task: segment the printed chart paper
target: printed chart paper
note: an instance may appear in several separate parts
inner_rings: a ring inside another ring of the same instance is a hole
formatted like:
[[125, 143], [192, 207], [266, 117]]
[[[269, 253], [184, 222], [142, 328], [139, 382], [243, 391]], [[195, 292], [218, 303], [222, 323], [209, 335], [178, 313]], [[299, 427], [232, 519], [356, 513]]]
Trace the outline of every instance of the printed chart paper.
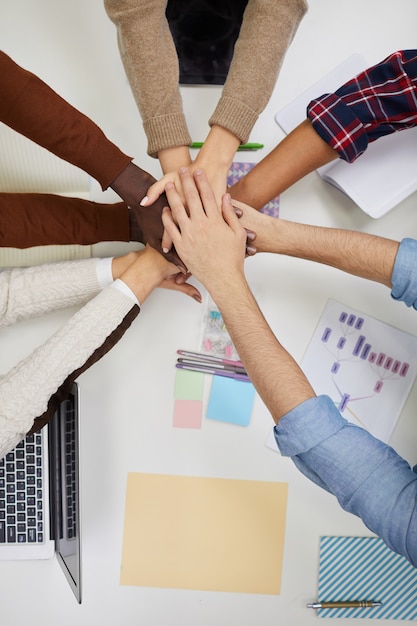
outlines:
[[120, 584], [152, 587], [203, 590], [261, 594], [280, 594], [288, 485], [284, 483], [198, 477], [129, 473], [128, 477]]
[[330, 299], [327, 304], [301, 363], [302, 368], [317, 394], [325, 394], [331, 397], [343, 416], [350, 421], [365, 428], [375, 436], [383, 441], [388, 442], [416, 376], [417, 338], [412, 335], [355, 310], [348, 306]]

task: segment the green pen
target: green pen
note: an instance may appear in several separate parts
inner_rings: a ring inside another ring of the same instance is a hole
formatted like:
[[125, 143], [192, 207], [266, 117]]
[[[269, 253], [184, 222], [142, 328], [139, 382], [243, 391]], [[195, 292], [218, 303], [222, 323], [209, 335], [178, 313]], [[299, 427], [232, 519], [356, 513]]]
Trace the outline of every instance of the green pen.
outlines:
[[[258, 143], [244, 143], [246, 144], [242, 144], [236, 149], [239, 151], [249, 151], [262, 149], [264, 146], [264, 144]], [[193, 142], [190, 146], [191, 149], [198, 149], [202, 147], [204, 142]]]

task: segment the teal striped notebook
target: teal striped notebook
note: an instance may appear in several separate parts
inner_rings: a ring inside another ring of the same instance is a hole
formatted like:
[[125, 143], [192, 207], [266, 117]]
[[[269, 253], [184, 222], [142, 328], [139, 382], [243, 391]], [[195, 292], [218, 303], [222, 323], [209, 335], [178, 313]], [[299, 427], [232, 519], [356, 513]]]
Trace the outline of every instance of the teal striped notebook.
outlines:
[[369, 608], [318, 609], [317, 613], [320, 618], [364, 618], [410, 620], [417, 620], [417, 570], [403, 557], [391, 551], [381, 539], [372, 537], [337, 537], [328, 536], [320, 538], [320, 554], [318, 600], [322, 602], [327, 601], [343, 601], [370, 600], [382, 602], [382, 606]]

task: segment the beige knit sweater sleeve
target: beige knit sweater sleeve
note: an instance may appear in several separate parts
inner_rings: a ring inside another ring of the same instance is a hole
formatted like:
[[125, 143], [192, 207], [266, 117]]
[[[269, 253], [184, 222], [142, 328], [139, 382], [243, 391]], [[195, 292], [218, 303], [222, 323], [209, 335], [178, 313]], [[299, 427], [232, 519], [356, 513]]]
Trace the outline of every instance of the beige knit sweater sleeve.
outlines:
[[[179, 85], [179, 66], [175, 47], [165, 15], [167, 0], [103, 0], [107, 13], [116, 26], [120, 53], [143, 123], [148, 140], [148, 153], [155, 158], [160, 149], [190, 144], [191, 140], [183, 111]], [[306, 0], [248, 0], [230, 71], [217, 107], [209, 121], [210, 125], [217, 124], [229, 130], [239, 138], [241, 142], [246, 142], [254, 124], [270, 98], [286, 51], [307, 8]]]
[[[11, 449], [22, 439], [32, 426], [34, 419], [46, 411], [49, 400], [71, 373], [82, 367], [93, 353], [102, 346], [106, 339], [123, 320], [134, 304], [131, 299], [111, 285], [96, 295], [69, 320], [60, 330], [0, 379], [0, 458]], [[84, 294], [84, 299], [93, 296], [98, 290], [97, 281], [92, 289], [95, 278], [94, 260], [77, 262], [84, 267], [75, 268], [74, 264], [58, 264], [73, 266], [66, 268], [66, 283], [62, 282], [61, 289], [53, 274], [53, 265], [49, 277], [50, 289], [45, 289], [42, 293], [45, 303], [43, 311], [52, 310], [58, 301], [61, 307], [79, 303], [72, 287], [68, 289], [74, 293], [66, 301], [63, 293], [71, 282], [78, 286], [78, 290]], [[2, 320], [12, 321], [33, 314], [34, 309], [32, 300], [27, 306], [23, 304], [24, 296], [4, 297], [4, 282], [1, 289], [3, 311], [7, 310], [7, 316], [2, 315]], [[63, 271], [58, 270], [57, 274], [64, 278]], [[41, 311], [36, 305], [36, 315]], [[33, 275], [38, 274], [34, 267]], [[4, 301], [10, 303], [5, 307]]]
[[209, 122], [210, 126], [216, 124], [225, 127], [240, 139], [241, 143], [247, 142], [252, 128], [271, 97], [286, 52], [307, 9], [306, 0], [249, 0], [245, 11], [239, 36], [237, 40], [231, 65], [219, 102]]

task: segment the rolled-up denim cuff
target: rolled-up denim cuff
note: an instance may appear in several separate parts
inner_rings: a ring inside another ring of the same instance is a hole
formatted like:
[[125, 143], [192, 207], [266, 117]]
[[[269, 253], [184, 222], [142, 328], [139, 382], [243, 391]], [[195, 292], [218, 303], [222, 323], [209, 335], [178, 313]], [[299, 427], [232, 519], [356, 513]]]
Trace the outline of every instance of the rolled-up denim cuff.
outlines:
[[330, 397], [323, 395], [305, 401], [281, 418], [274, 430], [276, 442], [282, 455], [292, 457], [306, 452], [337, 432], [347, 423], [338, 411]]
[[417, 308], [417, 241], [410, 238], [406, 238], [401, 241], [395, 261], [392, 277], [392, 286], [391, 295], [393, 299], [403, 301], [409, 307]]

